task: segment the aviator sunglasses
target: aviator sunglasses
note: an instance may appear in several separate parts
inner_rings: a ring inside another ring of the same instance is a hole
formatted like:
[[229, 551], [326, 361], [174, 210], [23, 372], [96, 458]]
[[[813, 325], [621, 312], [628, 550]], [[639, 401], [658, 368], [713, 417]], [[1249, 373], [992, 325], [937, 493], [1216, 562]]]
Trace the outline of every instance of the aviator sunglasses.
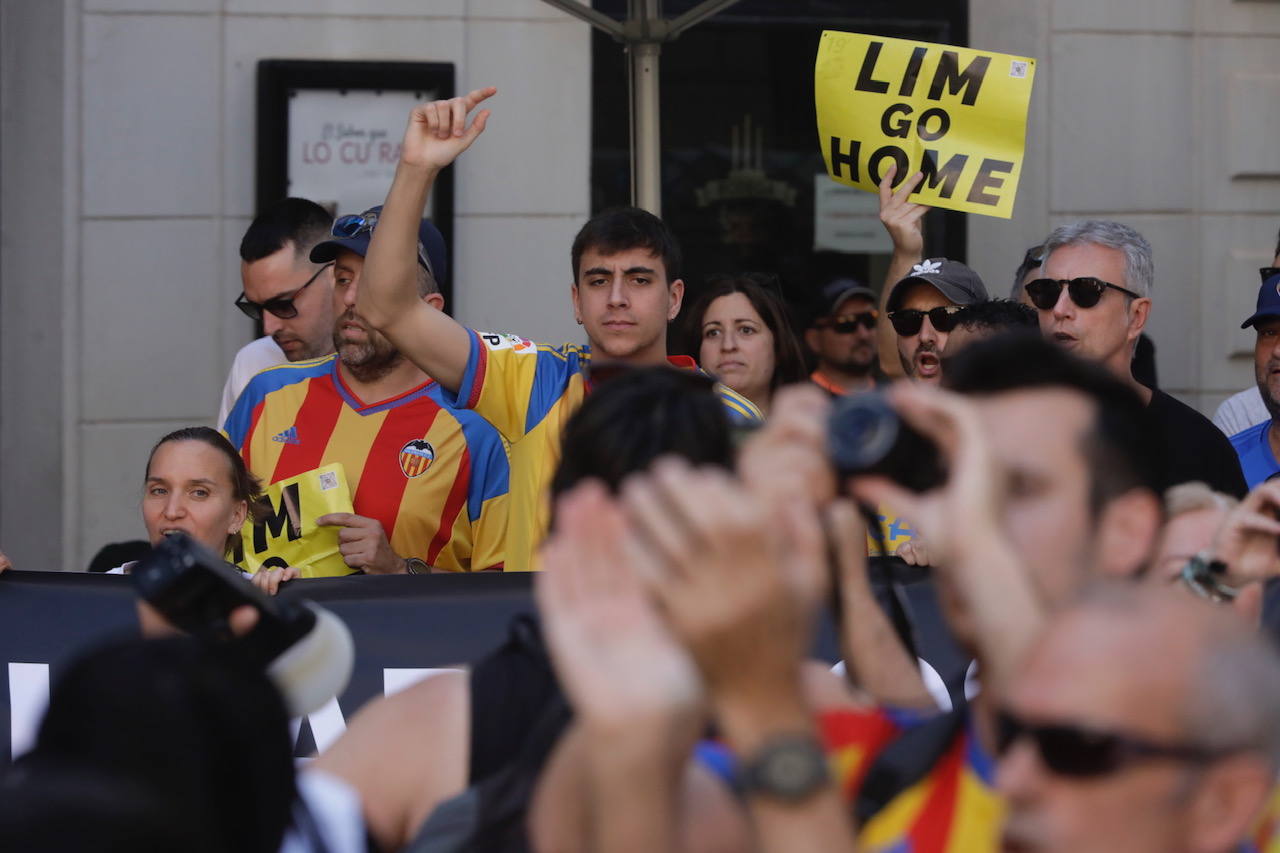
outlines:
[[918, 334], [922, 328], [924, 317], [928, 317], [933, 328], [940, 333], [950, 333], [958, 321], [962, 306], [940, 306], [926, 311], [915, 309], [906, 309], [889, 312], [887, 316], [897, 334], [903, 337], [909, 337]]
[[[367, 233], [371, 234], [377, 225], [379, 214], [375, 209], [359, 214], [344, 215], [335, 220], [332, 229], [332, 236], [349, 239]], [[421, 265], [434, 275], [434, 271], [421, 241], [417, 242], [417, 259]]]
[[289, 319], [297, 317], [298, 311], [294, 301], [299, 294], [319, 277], [322, 272], [332, 266], [332, 262], [323, 265], [302, 285], [291, 292], [272, 298], [261, 303], [254, 302], [248, 299], [243, 292], [235, 301], [235, 305], [246, 315], [256, 322], [261, 319], [264, 311], [269, 313], [281, 319]]
[[1160, 744], [1129, 736], [1065, 724], [1034, 724], [1020, 719], [1005, 710], [998, 715], [996, 753], [1002, 757], [1019, 739], [1029, 738], [1036, 747], [1040, 760], [1047, 769], [1056, 775], [1079, 778], [1099, 777], [1113, 773], [1136, 760], [1161, 758], [1196, 763], [1209, 761], [1225, 753], [1191, 745]]
[[1094, 277], [1080, 277], [1068, 280], [1039, 279], [1026, 283], [1025, 288], [1032, 303], [1040, 310], [1051, 310], [1057, 304], [1064, 285], [1072, 302], [1082, 308], [1091, 308], [1097, 305], [1106, 289], [1113, 289], [1133, 298], [1141, 298], [1138, 293]]

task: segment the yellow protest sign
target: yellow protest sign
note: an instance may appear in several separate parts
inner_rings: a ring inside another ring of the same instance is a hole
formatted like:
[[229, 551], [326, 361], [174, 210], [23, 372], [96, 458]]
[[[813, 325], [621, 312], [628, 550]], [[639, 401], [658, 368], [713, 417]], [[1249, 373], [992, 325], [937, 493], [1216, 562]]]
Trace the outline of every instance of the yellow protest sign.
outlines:
[[890, 164], [897, 164], [896, 185], [919, 170], [926, 175], [911, 200], [934, 206], [1007, 218], [1012, 214], [1024, 153], [1026, 124], [1036, 59], [907, 40], [832, 31], [823, 32], [815, 68], [815, 91], [819, 137], [828, 173], [835, 181], [873, 192]]
[[256, 523], [247, 520], [241, 532], [241, 559], [237, 561], [251, 574], [262, 568], [293, 566], [301, 570], [301, 577], [329, 577], [351, 574], [356, 570], [346, 565], [339, 551], [338, 528], [316, 526], [317, 517], [336, 512], [353, 513], [351, 494], [342, 464], [334, 463], [267, 486], [264, 493], [265, 519]]

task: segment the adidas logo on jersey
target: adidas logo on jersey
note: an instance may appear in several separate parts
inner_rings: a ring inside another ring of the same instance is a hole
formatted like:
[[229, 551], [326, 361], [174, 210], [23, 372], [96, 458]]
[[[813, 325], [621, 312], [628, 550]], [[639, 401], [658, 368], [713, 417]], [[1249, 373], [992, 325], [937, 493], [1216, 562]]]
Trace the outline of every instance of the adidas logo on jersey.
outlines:
[[300, 445], [296, 426], [292, 426], [287, 429], [271, 437], [273, 441], [286, 444]]

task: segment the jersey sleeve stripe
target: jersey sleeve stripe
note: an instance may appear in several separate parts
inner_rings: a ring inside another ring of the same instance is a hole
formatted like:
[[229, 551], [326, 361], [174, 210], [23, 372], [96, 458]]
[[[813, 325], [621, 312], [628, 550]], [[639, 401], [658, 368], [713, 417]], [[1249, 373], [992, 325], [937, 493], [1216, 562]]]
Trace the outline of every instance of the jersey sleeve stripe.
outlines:
[[446, 397], [451, 404], [472, 410], [478, 404], [484, 385], [487, 368], [488, 352], [476, 330], [469, 328], [471, 338], [469, 355], [464, 375], [456, 393]]
[[582, 369], [583, 363], [576, 349], [565, 346], [563, 354], [553, 349], [539, 347], [536, 354], [537, 364], [526, 413], [525, 434], [531, 433], [563, 397], [574, 373]]

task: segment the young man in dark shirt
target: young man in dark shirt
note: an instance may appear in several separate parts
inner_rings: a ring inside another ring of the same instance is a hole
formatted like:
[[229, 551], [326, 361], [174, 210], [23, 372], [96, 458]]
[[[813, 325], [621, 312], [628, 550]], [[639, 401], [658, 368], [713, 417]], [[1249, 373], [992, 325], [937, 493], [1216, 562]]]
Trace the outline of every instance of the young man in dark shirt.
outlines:
[[1087, 220], [1060, 227], [1051, 233], [1045, 243], [1042, 277], [1025, 284], [1026, 293], [1039, 312], [1041, 331], [1052, 340], [1076, 354], [1101, 363], [1136, 390], [1146, 405], [1149, 433], [1158, 464], [1160, 489], [1193, 480], [1205, 481], [1216, 490], [1242, 497], [1248, 489], [1230, 442], [1206, 417], [1164, 392], [1146, 387], [1134, 378], [1132, 367], [1134, 348], [1150, 314], [1153, 271], [1150, 243], [1129, 226], [1112, 221]]

